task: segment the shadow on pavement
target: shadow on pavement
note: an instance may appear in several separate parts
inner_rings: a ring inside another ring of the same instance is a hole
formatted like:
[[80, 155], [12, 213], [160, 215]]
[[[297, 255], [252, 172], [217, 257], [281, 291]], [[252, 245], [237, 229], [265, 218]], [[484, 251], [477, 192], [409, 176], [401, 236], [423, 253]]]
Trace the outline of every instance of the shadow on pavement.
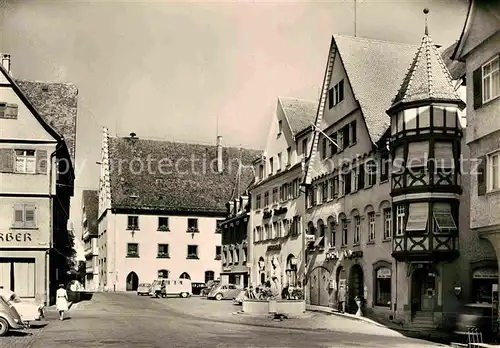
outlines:
[[10, 331], [3, 337], [24, 337], [33, 335], [33, 334], [29, 332], [15, 331]]

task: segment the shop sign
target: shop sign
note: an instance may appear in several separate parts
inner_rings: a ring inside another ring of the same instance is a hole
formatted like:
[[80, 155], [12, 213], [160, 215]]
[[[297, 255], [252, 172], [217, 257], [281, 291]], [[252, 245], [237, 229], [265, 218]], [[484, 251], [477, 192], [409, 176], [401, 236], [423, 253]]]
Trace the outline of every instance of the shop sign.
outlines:
[[21, 232], [15, 233], [9, 232], [7, 233], [0, 233], [0, 242], [30, 242], [32, 241], [32, 237], [30, 232]]
[[267, 247], [267, 251], [277, 251], [281, 250], [281, 246], [280, 244], [276, 244], [274, 245], [270, 245]]
[[473, 274], [473, 278], [476, 279], [497, 279], [498, 277], [498, 269], [490, 268], [482, 268], [474, 270]]
[[377, 278], [382, 279], [384, 279], [391, 278], [392, 274], [392, 273], [391, 269], [384, 267], [383, 268], [379, 268], [377, 271]]

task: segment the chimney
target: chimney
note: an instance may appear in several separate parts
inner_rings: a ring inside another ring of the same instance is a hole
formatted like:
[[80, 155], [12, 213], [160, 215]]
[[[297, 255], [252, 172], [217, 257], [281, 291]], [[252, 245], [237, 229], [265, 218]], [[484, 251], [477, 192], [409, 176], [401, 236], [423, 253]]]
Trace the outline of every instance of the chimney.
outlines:
[[221, 173], [223, 171], [223, 167], [222, 148], [222, 136], [217, 136], [217, 172]]
[[1, 54], [1, 63], [2, 65], [9, 74], [11, 73], [11, 55], [9, 54]]

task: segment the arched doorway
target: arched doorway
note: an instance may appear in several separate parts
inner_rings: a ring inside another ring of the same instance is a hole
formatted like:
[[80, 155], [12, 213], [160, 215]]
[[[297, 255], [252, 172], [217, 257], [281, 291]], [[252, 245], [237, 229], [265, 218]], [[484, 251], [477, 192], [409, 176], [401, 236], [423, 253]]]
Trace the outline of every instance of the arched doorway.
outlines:
[[356, 296], [363, 297], [364, 295], [364, 280], [363, 269], [358, 263], [352, 266], [350, 273], [349, 292], [348, 290], [349, 296], [349, 307], [353, 312], [357, 311], [357, 306], [355, 302]]
[[417, 312], [431, 312], [434, 310], [436, 294], [436, 277], [435, 273], [430, 270], [426, 268], [419, 268], [414, 271], [412, 275], [412, 288], [411, 292], [412, 314], [415, 314]]
[[181, 274], [179, 278], [182, 279], [189, 279], [189, 280], [191, 279], [189, 274], [185, 272]]
[[320, 306], [329, 306], [329, 286], [330, 272], [325, 268], [320, 266], [313, 269], [309, 275], [309, 284], [310, 304]]
[[139, 279], [136, 273], [132, 271], [132, 272], [129, 273], [126, 278], [126, 290], [129, 291], [136, 291], [138, 287], [139, 281]]

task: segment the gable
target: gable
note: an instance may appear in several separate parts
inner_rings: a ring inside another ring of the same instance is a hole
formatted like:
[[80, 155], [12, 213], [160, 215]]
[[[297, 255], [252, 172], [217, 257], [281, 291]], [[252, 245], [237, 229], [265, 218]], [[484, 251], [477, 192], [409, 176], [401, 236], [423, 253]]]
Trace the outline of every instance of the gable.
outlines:
[[464, 27], [457, 48], [454, 54], [454, 59], [462, 59], [484, 41], [500, 30], [500, 3], [496, 1], [479, 0], [472, 0], [470, 6]]
[[57, 142], [57, 140], [42, 126], [33, 113], [20, 98], [13, 89], [11, 85], [4, 82], [0, 87], [0, 103], [12, 104], [17, 106], [17, 116], [14, 118], [0, 118], [0, 139], [19, 140], [27, 140], [49, 142]]
[[[271, 121], [269, 127], [269, 131], [265, 147], [264, 152], [267, 158], [276, 157], [278, 153], [285, 152], [288, 147], [293, 145], [293, 136], [292, 130], [278, 99], [276, 111], [271, 118]], [[281, 133], [279, 133], [279, 125], [281, 121]]]

